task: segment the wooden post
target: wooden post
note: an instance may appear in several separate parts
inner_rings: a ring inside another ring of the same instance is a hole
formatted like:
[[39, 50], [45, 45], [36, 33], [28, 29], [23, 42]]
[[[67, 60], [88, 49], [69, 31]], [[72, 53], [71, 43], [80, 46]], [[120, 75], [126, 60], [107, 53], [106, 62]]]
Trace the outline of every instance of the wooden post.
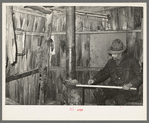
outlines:
[[66, 37], [67, 41], [66, 56], [67, 56], [66, 63], [66, 79], [71, 80], [71, 79], [75, 79], [76, 77], [75, 68], [76, 68], [75, 64], [76, 66], [76, 60], [75, 56], [76, 58], [75, 49], [75, 12], [74, 7], [67, 7], [66, 12]]
[[73, 6], [69, 7], [69, 5], [66, 9], [66, 38], [67, 42], [66, 49], [66, 76], [67, 82], [66, 80], [66, 85], [71, 85], [66, 87], [68, 87], [67, 90], [67, 100], [66, 100], [68, 105], [79, 105], [83, 104], [81, 102], [82, 100], [80, 94], [81, 96], [80, 91], [81, 93], [80, 89], [75, 88], [71, 88], [73, 87], [73, 85], [77, 84], [76, 77], [76, 61], [75, 44], [75, 7]]
[[[136, 37], [136, 33], [134, 32], [130, 33], [132, 32], [129, 33], [128, 31], [126, 34], [126, 40], [127, 54], [132, 57], [134, 56], [134, 46]], [[128, 8], [128, 14], [129, 12], [128, 16], [129, 14], [128, 19], [128, 29], [132, 29], [133, 31], [134, 27], [134, 7], [130, 7], [132, 8]]]

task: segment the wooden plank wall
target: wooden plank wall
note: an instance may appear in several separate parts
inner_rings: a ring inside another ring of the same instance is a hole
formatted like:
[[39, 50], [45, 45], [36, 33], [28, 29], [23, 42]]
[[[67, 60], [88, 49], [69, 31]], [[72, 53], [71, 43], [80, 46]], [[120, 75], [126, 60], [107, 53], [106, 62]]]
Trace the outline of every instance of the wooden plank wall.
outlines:
[[[65, 51], [66, 43], [66, 35], [55, 34], [52, 36], [54, 36], [56, 51], [54, 56], [52, 56], [52, 65], [55, 69], [54, 70], [50, 70], [50, 77], [49, 86], [46, 90], [46, 101], [51, 100], [57, 100], [59, 101], [64, 100], [67, 93], [63, 84], [61, 83], [65, 80], [65, 76], [66, 56], [66, 49]], [[81, 16], [76, 16], [76, 29], [78, 32], [89, 31], [98, 31], [102, 30], [102, 31], [107, 29], [110, 30], [121, 30], [128, 30], [137, 29], [133, 27], [134, 22], [131, 22], [132, 18], [130, 17], [134, 16], [133, 9], [129, 7], [126, 8], [122, 8], [114, 10], [110, 12], [102, 12], [105, 13], [112, 13], [113, 18], [112, 19], [113, 22], [101, 22], [101, 19], [94, 18], [88, 17], [88, 18]], [[90, 52], [90, 42], [94, 42], [94, 37], [92, 40], [91, 38], [92, 34], [77, 34], [75, 38], [76, 42], [76, 64], [78, 69], [76, 71], [76, 78], [79, 82], [83, 84], [87, 84], [88, 79], [93, 77], [97, 71], [96, 68], [91, 70], [90, 65], [90, 59], [91, 61]], [[54, 32], [61, 32], [66, 31], [66, 21], [64, 16], [57, 18], [55, 18], [52, 27]], [[94, 90], [95, 89], [86, 89], [85, 92], [85, 102], [89, 103], [90, 102], [95, 102], [95, 100], [93, 96]], [[137, 43], [137, 46], [132, 45], [137, 48], [135, 49], [137, 50], [133, 50], [134, 55], [132, 56], [136, 58], [140, 57], [139, 50], [140, 45]], [[139, 37], [140, 33], [135, 33], [137, 38], [134, 39], [136, 43], [138, 38], [140, 42]], [[130, 42], [126, 36], [127, 43]], [[96, 35], [100, 36], [100, 34], [93, 34]], [[119, 19], [117, 15], [121, 15], [119, 17]], [[122, 23], [121, 20], [125, 20]], [[128, 47], [128, 50], [130, 50], [130, 47]], [[98, 68], [99, 71], [102, 68]], [[115, 25], [119, 27], [114, 27]], [[136, 8], [139, 9], [143, 9], [141, 8]], [[114, 25], [109, 25], [109, 24], [113, 24]], [[129, 13], [129, 16], [125, 16], [128, 15]], [[131, 55], [130, 52], [129, 55]]]
[[[62, 101], [66, 99], [67, 94], [66, 87], [62, 84], [65, 79], [66, 54], [66, 35], [60, 35], [56, 34], [52, 36], [54, 36], [55, 48], [55, 55], [52, 55], [51, 64], [53, 69], [49, 68], [48, 82], [45, 87], [44, 94], [45, 102], [50, 101], [48, 100], [55, 101]], [[112, 13], [113, 17], [111, 22], [101, 22], [100, 17], [99, 19], [91, 17], [76, 16], [76, 30], [80, 32], [86, 31], [115, 30], [115, 28], [118, 30], [133, 29], [137, 29], [132, 26], [132, 23], [128, 21], [134, 20], [128, 17], [135, 16], [131, 8], [126, 8], [121, 10], [119, 9], [111, 11], [103, 12], [104, 13]], [[18, 73], [22, 73], [39, 67], [38, 61], [38, 57], [37, 53], [39, 46], [38, 42], [42, 42], [43, 47], [44, 49], [45, 41], [44, 37], [38, 36], [26, 36], [25, 43], [23, 49], [22, 38], [23, 35], [16, 35], [17, 42], [18, 48], [17, 46], [17, 50], [20, 54], [25, 50], [25, 56], [17, 56], [17, 63], [14, 65], [8, 65], [7, 70], [7, 76], [13, 75]], [[31, 104], [29, 105], [37, 104], [39, 97], [38, 99], [39, 88], [38, 90], [39, 84], [39, 74], [35, 74], [30, 76], [29, 76], [22, 79], [16, 80], [6, 84], [6, 96], [14, 100], [20, 104]], [[75, 36], [76, 40], [76, 56], [77, 68], [76, 73], [77, 77], [76, 78], [79, 82], [83, 84], [87, 84], [88, 79], [93, 77], [97, 71], [102, 68], [90, 68], [90, 42], [94, 42], [94, 39], [91, 39], [92, 34], [79, 34]], [[41, 17], [37, 17], [33, 15], [29, 15], [16, 12], [14, 15], [15, 25], [15, 29], [20, 29], [35, 32], [44, 32], [44, 27], [45, 19]], [[57, 32], [62, 32], [66, 31], [66, 17], [62, 16], [58, 18], [53, 18], [52, 31]], [[136, 39], [130, 40], [133, 37], [129, 38], [127, 36], [127, 43], [128, 51], [133, 52], [133, 56], [139, 59], [140, 55], [139, 47], [141, 43], [138, 43], [134, 46], [134, 42], [137, 42]], [[95, 102], [93, 95], [94, 89], [86, 89], [85, 92], [85, 102]], [[132, 16], [125, 16], [124, 10], [128, 10], [126, 12]], [[139, 38], [140, 33], [135, 33], [138, 40], [140, 42]], [[126, 22], [122, 23], [118, 21], [123, 20], [125, 17]], [[134, 18], [135, 25], [139, 25], [140, 21], [136, 22]], [[119, 14], [123, 13], [123, 15], [118, 18], [117, 14], [121, 15]], [[140, 20], [140, 16], [141, 12], [140, 11], [139, 18]], [[126, 28], [126, 23], [128, 24]], [[129, 49], [136, 49], [132, 50]], [[99, 35], [101, 34], [96, 34]]]
[[[14, 6], [13, 8], [14, 12], [13, 17], [14, 25], [14, 29], [17, 30], [22, 31], [22, 34], [18, 35], [15, 35], [16, 39], [17, 53], [22, 54], [24, 53], [26, 55], [21, 56], [17, 56], [17, 58], [16, 63], [12, 65], [8, 63], [6, 74], [6, 77], [13, 75], [22, 73], [35, 69], [39, 68], [38, 60], [37, 58], [38, 56], [37, 52], [40, 45], [39, 46], [39, 42], [43, 42], [41, 40], [45, 41], [38, 35], [25, 35], [26, 30], [27, 31], [32, 32], [44, 32], [45, 30], [45, 18], [38, 16], [28, 14], [20, 12], [21, 11], [14, 11], [19, 9], [23, 10], [23, 8], [21, 9], [20, 7]], [[38, 73], [16, 80], [12, 81], [6, 84], [6, 97], [10, 98], [18, 103], [22, 105], [36, 105], [38, 101], [39, 79], [39, 73]]]

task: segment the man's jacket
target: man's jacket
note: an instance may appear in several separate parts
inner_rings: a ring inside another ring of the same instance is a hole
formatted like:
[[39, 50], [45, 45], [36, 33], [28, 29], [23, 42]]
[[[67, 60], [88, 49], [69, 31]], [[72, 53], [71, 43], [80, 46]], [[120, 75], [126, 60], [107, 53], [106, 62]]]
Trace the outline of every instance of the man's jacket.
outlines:
[[122, 60], [121, 61], [119, 65], [117, 65], [115, 60], [111, 59], [109, 60], [103, 69], [98, 72], [97, 73], [93, 78], [94, 82], [93, 84], [97, 84], [102, 82], [109, 78], [110, 76], [111, 80], [111, 82], [110, 80], [109, 85], [121, 86], [122, 85], [129, 83], [131, 83], [133, 87], [138, 87], [143, 81], [143, 77], [141, 73], [140, 72], [140, 66], [136, 59], [129, 57], [125, 55], [124, 55]]

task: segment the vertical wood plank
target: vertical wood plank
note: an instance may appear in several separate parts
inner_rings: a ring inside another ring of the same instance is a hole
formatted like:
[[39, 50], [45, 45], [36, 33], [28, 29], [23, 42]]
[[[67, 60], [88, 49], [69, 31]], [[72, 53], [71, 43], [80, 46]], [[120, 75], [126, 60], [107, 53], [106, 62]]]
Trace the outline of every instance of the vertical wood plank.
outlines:
[[10, 97], [9, 94], [9, 83], [6, 83], [5, 89], [6, 87], [5, 94], [6, 92], [6, 97]]
[[127, 22], [128, 26], [128, 30], [133, 30], [134, 28], [134, 7], [130, 7], [126, 8], [128, 9], [128, 15], [127, 20], [128, 18], [128, 24]]
[[37, 27], [36, 31], [39, 32], [44, 32], [45, 30], [45, 18], [41, 17], [37, 17]]
[[25, 53], [27, 56], [28, 58], [28, 50], [31, 50], [31, 36], [26, 35], [25, 45], [24, 49], [25, 47], [24, 51], [25, 49]]
[[31, 100], [30, 105], [33, 105], [34, 103], [34, 89], [33, 91], [34, 87], [34, 83], [33, 85], [34, 81], [34, 77], [35, 76], [31, 75], [30, 88], [31, 86], [30, 91], [30, 95], [31, 99], [30, 97]]
[[[75, 35], [75, 39], [76, 47], [75, 46], [76, 50], [76, 66], [80, 66], [81, 64], [81, 54], [82, 56], [81, 49], [81, 44], [82, 40], [81, 39], [81, 35]], [[83, 21], [84, 23], [83, 19], [79, 16], [76, 16], [76, 31], [78, 32], [82, 32], [83, 30]]]
[[21, 13], [17, 12], [15, 12], [13, 16], [14, 22], [14, 28], [17, 29], [21, 29], [21, 23], [20, 19]]
[[132, 33], [127, 33], [126, 36], [126, 40], [127, 46], [126, 44], [127, 48], [127, 54], [132, 57], [134, 57], [134, 46], [136, 38], [136, 33], [134, 32]]
[[21, 21], [21, 29], [27, 31], [27, 23], [28, 21], [27, 14], [21, 13], [20, 19]]
[[119, 30], [127, 30], [127, 27], [128, 23], [127, 25], [128, 21], [128, 11], [127, 10], [129, 9], [125, 8], [119, 8], [118, 11], [118, 21], [119, 25], [118, 23], [119, 27]]
[[35, 105], [36, 101], [35, 103], [36, 100], [35, 99], [36, 94], [35, 90], [36, 86], [35, 87], [36, 78], [35, 80], [36, 74], [34, 74], [33, 77], [33, 86], [32, 84], [33, 88], [32, 89], [33, 93], [33, 97], [31, 98], [33, 98], [33, 102], [32, 105]]
[[18, 96], [19, 95], [18, 91], [19, 93], [18, 88], [18, 82], [19, 81], [15, 80], [15, 102], [19, 103], [17, 102], [19, 102], [18, 98], [19, 100]]
[[36, 76], [36, 86], [35, 84], [36, 90], [36, 105], [38, 103], [39, 97], [39, 73], [37, 73]]
[[111, 29], [114, 30], [118, 30], [119, 28], [118, 15], [118, 9], [114, 9], [110, 11], [110, 18], [109, 22], [111, 26]]
[[49, 80], [45, 83], [47, 85], [43, 88], [45, 88], [45, 102], [49, 100], [53, 100], [51, 99], [52, 95], [51, 91], [52, 89], [52, 71], [49, 71], [49, 74], [47, 79]]
[[141, 23], [143, 16], [143, 7], [135, 7], [134, 10], [134, 29], [141, 29]]
[[60, 49], [60, 67], [66, 68], [66, 35], [60, 35], [59, 37], [60, 43], [59, 47]]
[[23, 105], [24, 104], [23, 101], [23, 95], [24, 91], [23, 86], [23, 79], [20, 79], [20, 89], [19, 90], [20, 94], [20, 98], [19, 102], [20, 100], [19, 104]]
[[81, 61], [81, 55], [82, 55], [81, 51], [82, 49], [81, 44], [82, 40], [81, 39], [81, 35], [76, 35], [76, 39], [75, 37], [76, 41], [76, 66], [80, 66], [81, 64], [80, 65]]
[[82, 54], [81, 57], [82, 55], [81, 60], [81, 66], [86, 67], [90, 66], [89, 65], [90, 59], [90, 35], [86, 34], [83, 34], [81, 38], [82, 42], [82, 47], [81, 45], [82, 52]]
[[56, 76], [55, 81], [56, 93], [56, 100], [59, 100], [60, 98], [59, 89], [60, 91], [60, 83], [59, 85], [60, 81], [60, 71], [58, 70], [56, 70]]
[[10, 89], [9, 87], [10, 93], [10, 99], [14, 100], [15, 96], [15, 84], [13, 80], [10, 84], [9, 82], [10, 87], [9, 85]]
[[56, 72], [55, 69], [52, 73], [52, 81], [51, 85], [52, 91], [51, 92], [52, 100], [54, 100], [55, 102], [56, 98], [56, 89], [55, 85], [56, 75], [55, 76]]
[[28, 88], [27, 77], [24, 77], [23, 81], [24, 79], [24, 86], [23, 84], [24, 90], [24, 105], [27, 105], [28, 103]]
[[52, 55], [51, 61], [51, 65], [54, 66], [59, 66], [60, 64], [60, 46], [59, 48], [60, 44], [59, 35], [54, 35], [55, 49], [55, 53], [56, 54]]
[[27, 31], [33, 31], [33, 27], [35, 16], [31, 15], [27, 15], [28, 19]]
[[34, 101], [33, 105], [34, 105], [38, 104], [36, 102], [36, 93], [37, 95], [36, 88], [36, 81], [37, 83], [36, 78], [36, 74], [34, 74], [34, 78], [33, 87], [33, 93], [34, 97], [33, 95]]
[[28, 105], [32, 104], [31, 103], [31, 84], [32, 80], [31, 82], [31, 76], [28, 76]]

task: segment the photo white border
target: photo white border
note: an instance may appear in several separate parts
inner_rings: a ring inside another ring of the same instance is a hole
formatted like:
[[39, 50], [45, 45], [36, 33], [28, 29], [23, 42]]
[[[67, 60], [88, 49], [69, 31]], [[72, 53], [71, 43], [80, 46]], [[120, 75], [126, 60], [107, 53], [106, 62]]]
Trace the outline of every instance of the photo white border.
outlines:
[[[147, 66], [147, 25], [147, 5], [148, 4], [144, 3], [139, 2], [141, 3], [2, 3], [2, 24], [3, 22], [2, 29], [2, 59], [2, 110], [2, 120], [75, 120], [92, 120], [90, 121], [99, 120], [129, 120], [147, 120]], [[60, 6], [131, 6], [142, 7], [144, 8], [143, 13], [144, 20], [143, 27], [144, 27], [143, 31], [143, 74], [143, 102], [143, 106], [69, 106], [61, 105], [63, 106], [38, 105], [33, 105], [35, 106], [29, 105], [14, 105], [5, 105], [5, 41], [6, 11], [5, 7], [8, 5], [33, 5]], [[70, 111], [70, 107], [74, 107], [74, 111]], [[77, 109], [83, 109], [83, 111], [77, 111]]]

